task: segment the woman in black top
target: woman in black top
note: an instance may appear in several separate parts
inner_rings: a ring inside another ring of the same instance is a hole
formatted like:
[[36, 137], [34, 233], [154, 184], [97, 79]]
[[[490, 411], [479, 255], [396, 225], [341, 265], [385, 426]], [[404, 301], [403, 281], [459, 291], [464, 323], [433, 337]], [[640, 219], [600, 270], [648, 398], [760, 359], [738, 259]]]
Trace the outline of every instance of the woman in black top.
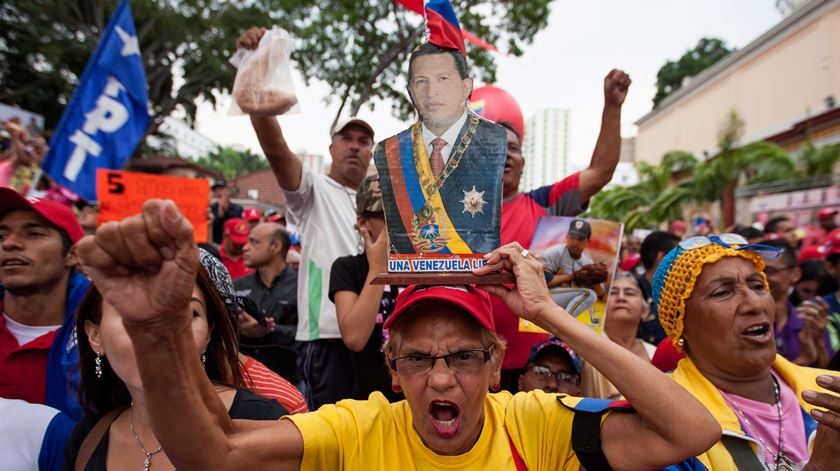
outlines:
[[390, 401], [402, 400], [402, 394], [392, 387], [382, 351], [384, 340], [382, 325], [393, 310], [398, 290], [395, 286], [370, 284], [373, 277], [387, 270], [387, 234], [378, 176], [368, 176], [363, 181], [356, 196], [357, 227], [364, 241], [364, 252], [359, 255], [340, 257], [333, 263], [330, 274], [329, 299], [335, 303], [337, 318], [343, 341], [352, 352], [352, 360], [355, 374], [354, 399], [366, 399], [374, 391], [382, 392]]
[[[117, 312], [103, 300], [93, 284], [78, 310], [76, 325], [78, 336], [81, 372], [80, 397], [86, 416], [75, 428], [68, 441], [65, 456], [65, 470], [74, 469], [80, 447], [97, 422], [112, 411], [119, 411], [104, 420], [113, 420], [105, 433], [99, 439], [95, 449], [86, 465], [85, 470], [130, 469], [163, 470], [174, 469], [152, 430], [132, 344]], [[193, 290], [191, 304], [193, 318], [190, 326], [195, 344], [195, 353], [205, 365], [205, 372], [216, 385], [216, 390], [232, 418], [259, 420], [277, 419], [286, 413], [285, 409], [275, 401], [258, 397], [244, 388], [243, 378], [237, 356], [236, 336], [223, 300], [204, 266], [200, 266]]]

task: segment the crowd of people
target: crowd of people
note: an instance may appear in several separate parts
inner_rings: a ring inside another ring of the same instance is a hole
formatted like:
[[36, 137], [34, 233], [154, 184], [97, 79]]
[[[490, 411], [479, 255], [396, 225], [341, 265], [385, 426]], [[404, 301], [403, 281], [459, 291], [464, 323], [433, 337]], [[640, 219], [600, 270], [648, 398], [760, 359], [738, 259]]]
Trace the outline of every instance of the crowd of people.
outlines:
[[[822, 208], [816, 215], [820, 226], [805, 232], [786, 216], [718, 232], [707, 217], [690, 226], [681, 220], [623, 245], [619, 271], [607, 283], [584, 287], [607, 299], [603, 336], [580, 324], [553, 299], [548, 286], [576, 284], [570, 276], [592, 231], [586, 220], [576, 218], [562, 253], [537, 259], [528, 248], [539, 218], [548, 215], [577, 216], [611, 179], [619, 160], [621, 110], [631, 82], [627, 73], [614, 69], [605, 77], [601, 130], [588, 168], [526, 193], [518, 191], [525, 161], [520, 133], [505, 121], [507, 152], [502, 179], [501, 246], [487, 254], [477, 277], [503, 270], [515, 274], [515, 285], [407, 286], [372, 284], [374, 277], [387, 271], [388, 237], [380, 178], [368, 173], [375, 142], [373, 126], [358, 117], [340, 121], [330, 130], [332, 166], [326, 174], [313, 173], [291, 149], [276, 117], [251, 116], [250, 120], [288, 205], [285, 214], [261, 212], [232, 203], [228, 182], [214, 181], [210, 243], [196, 245], [191, 225], [171, 202], [149, 199], [140, 214], [95, 228], [88, 205], [18, 185], [43, 155], [45, 142], [16, 123], [7, 123], [0, 175], [0, 448], [1, 469], [262, 469], [559, 469], [840, 469], [840, 236], [836, 208]], [[408, 81], [413, 101], [465, 103], [472, 85], [459, 69], [456, 51], [428, 47], [411, 58]], [[412, 76], [427, 61], [452, 68], [450, 79], [430, 86]], [[264, 30], [254, 27], [239, 37], [238, 47], [255, 49]], [[423, 125], [422, 134], [444, 137], [454, 128]], [[519, 331], [521, 318], [547, 331], [543, 334]], [[428, 154], [453, 151], [431, 145]], [[429, 122], [437, 106], [424, 111]]]

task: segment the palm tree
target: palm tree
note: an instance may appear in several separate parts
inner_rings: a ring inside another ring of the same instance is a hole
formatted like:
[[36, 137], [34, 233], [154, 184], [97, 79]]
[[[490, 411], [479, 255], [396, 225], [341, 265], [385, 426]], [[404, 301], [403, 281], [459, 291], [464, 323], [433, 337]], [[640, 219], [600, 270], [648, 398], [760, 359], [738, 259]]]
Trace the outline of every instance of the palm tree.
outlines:
[[666, 209], [652, 210], [653, 204], [661, 196], [666, 193], [674, 174], [691, 173], [699, 161], [691, 154], [684, 151], [673, 151], [666, 154], [659, 166], [654, 166], [644, 162], [637, 162], [636, 167], [640, 177], [639, 183], [629, 187], [617, 187], [600, 192], [593, 197], [588, 214], [592, 217], [609, 220], [622, 221], [625, 225], [625, 231], [629, 232], [638, 227], [649, 227], [665, 221], [679, 218], [679, 205]]
[[785, 151], [775, 144], [762, 141], [752, 143], [741, 147], [736, 146], [743, 132], [744, 123], [733, 110], [720, 130], [718, 143], [719, 153], [700, 167], [694, 176], [695, 183], [694, 190], [701, 199], [719, 200], [724, 228], [735, 223], [735, 191], [742, 177], [746, 178], [746, 184], [765, 183], [799, 177], [795, 164]]
[[840, 143], [827, 145], [817, 148], [809, 140], [803, 147], [799, 159], [805, 170], [805, 174], [808, 176], [827, 175], [831, 174], [835, 165], [840, 159]]

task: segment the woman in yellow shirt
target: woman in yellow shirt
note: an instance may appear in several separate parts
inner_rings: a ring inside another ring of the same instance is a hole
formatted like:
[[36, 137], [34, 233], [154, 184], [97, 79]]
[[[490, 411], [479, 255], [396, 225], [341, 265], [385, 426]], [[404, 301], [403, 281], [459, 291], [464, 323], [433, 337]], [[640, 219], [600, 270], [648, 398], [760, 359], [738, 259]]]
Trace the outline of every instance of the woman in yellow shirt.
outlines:
[[504, 346], [494, 331], [488, 296], [475, 288], [439, 287], [406, 289], [389, 321], [390, 337], [385, 348], [393, 386], [402, 390], [407, 400], [390, 405], [378, 392], [365, 401], [341, 401], [317, 411], [269, 423], [230, 420], [196, 358], [189, 328], [189, 299], [198, 259], [191, 226], [170, 201], [147, 200], [143, 214], [105, 225], [78, 244], [77, 253], [105, 299], [118, 310], [135, 349], [154, 431], [177, 469], [460, 469], [575, 469], [655, 469], [700, 453], [720, 438], [720, 427], [694, 398], [651, 365], [585, 327], [552, 302], [539, 261], [515, 242], [486, 255], [487, 266], [475, 272], [480, 275], [504, 268], [516, 274], [517, 287], [489, 286], [483, 288], [503, 299], [512, 311], [562, 338], [597, 367], [625, 396], [634, 410], [606, 414], [612, 403], [538, 393], [487, 393], [498, 386]]
[[774, 333], [775, 305], [766, 280], [764, 257], [778, 256], [780, 248], [750, 243], [738, 234], [722, 234], [718, 236], [698, 236], [684, 240], [663, 258], [653, 278], [653, 300], [657, 305], [660, 322], [676, 348], [686, 353], [673, 374], [673, 378], [703, 403], [721, 425], [723, 439], [681, 469], [728, 471], [755, 469], [773, 469], [779, 471], [798, 469], [819, 470], [840, 469], [840, 395], [840, 377], [834, 372], [796, 365], [777, 354]]

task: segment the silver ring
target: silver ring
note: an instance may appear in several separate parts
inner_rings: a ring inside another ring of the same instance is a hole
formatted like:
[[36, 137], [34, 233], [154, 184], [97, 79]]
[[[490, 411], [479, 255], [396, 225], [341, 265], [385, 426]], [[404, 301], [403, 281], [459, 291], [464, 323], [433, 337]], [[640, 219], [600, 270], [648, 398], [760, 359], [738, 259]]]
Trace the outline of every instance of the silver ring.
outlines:
[[527, 257], [529, 254], [530, 253], [528, 249], [523, 249], [520, 254], [522, 258], [527, 258]]

